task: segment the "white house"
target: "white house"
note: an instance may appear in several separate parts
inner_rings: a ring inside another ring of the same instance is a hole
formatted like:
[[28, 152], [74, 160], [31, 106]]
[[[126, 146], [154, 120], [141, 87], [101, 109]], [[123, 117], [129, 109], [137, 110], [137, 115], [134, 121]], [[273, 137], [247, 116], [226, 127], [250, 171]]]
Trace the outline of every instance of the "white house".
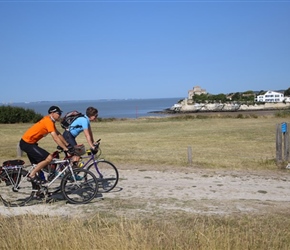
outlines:
[[259, 95], [256, 97], [256, 101], [259, 102], [283, 102], [284, 100], [284, 94], [282, 93], [272, 91], [268, 91], [263, 95]]

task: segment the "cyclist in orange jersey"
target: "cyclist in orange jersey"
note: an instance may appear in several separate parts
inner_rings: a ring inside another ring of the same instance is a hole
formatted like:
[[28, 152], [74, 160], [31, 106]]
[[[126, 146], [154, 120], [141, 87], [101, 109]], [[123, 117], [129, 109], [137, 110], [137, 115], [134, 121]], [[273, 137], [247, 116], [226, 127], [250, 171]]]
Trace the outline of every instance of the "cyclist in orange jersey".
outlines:
[[67, 152], [73, 154], [73, 147], [70, 147], [62, 135], [57, 129], [54, 122], [59, 121], [62, 113], [61, 109], [57, 106], [51, 106], [48, 110], [48, 115], [45, 116], [26, 131], [22, 137], [19, 144], [22, 151], [26, 152], [31, 164], [38, 164], [31, 172], [28, 177], [28, 180], [37, 184], [41, 184], [45, 183], [45, 180], [41, 179], [38, 174], [40, 170], [46, 166], [52, 161], [53, 157], [49, 152], [42, 148], [38, 146], [38, 141], [47, 135], [50, 134], [55, 142]]

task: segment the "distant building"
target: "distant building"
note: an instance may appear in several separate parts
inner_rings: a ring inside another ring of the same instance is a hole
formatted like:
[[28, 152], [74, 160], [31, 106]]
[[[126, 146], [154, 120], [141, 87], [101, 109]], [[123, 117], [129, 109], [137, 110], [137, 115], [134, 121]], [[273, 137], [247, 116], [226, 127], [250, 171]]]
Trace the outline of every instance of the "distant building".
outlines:
[[201, 89], [201, 88], [200, 86], [197, 86], [193, 87], [193, 89], [188, 91], [188, 100], [192, 100], [193, 96], [196, 95], [207, 94], [206, 90], [205, 89]]
[[284, 95], [283, 93], [271, 91], [267, 91], [264, 95], [259, 95], [256, 97], [256, 101], [259, 102], [283, 102], [285, 98], [284, 99]]

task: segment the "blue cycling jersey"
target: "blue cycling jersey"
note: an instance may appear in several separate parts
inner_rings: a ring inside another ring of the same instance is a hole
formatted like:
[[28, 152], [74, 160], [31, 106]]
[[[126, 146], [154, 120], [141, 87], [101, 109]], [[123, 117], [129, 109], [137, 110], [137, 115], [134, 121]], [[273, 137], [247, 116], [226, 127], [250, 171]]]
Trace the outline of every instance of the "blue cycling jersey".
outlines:
[[77, 137], [84, 129], [88, 129], [90, 125], [90, 123], [89, 119], [85, 114], [85, 116], [77, 118], [70, 126], [69, 130], [71, 134], [75, 137]]

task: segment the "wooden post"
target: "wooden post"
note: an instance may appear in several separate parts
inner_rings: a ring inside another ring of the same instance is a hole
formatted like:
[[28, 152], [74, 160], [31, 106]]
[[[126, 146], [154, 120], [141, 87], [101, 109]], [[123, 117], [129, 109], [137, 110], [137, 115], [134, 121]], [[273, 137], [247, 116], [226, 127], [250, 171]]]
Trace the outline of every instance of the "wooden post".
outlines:
[[290, 158], [289, 145], [289, 137], [288, 124], [286, 123], [276, 124], [276, 163], [278, 167], [282, 168], [286, 167], [283, 165], [285, 165], [289, 162]]
[[289, 162], [289, 135], [288, 128], [286, 132], [283, 132], [282, 130], [282, 132], [284, 136], [283, 135], [284, 139], [283, 137], [284, 141], [284, 160], [285, 162]]
[[192, 149], [189, 145], [187, 149], [188, 161], [188, 163], [191, 167], [192, 165]]
[[278, 165], [281, 164], [282, 160], [282, 135], [281, 126], [282, 125], [278, 124], [276, 126], [276, 162]]
[[17, 145], [17, 157], [22, 157], [22, 150], [20, 149], [19, 142]]

